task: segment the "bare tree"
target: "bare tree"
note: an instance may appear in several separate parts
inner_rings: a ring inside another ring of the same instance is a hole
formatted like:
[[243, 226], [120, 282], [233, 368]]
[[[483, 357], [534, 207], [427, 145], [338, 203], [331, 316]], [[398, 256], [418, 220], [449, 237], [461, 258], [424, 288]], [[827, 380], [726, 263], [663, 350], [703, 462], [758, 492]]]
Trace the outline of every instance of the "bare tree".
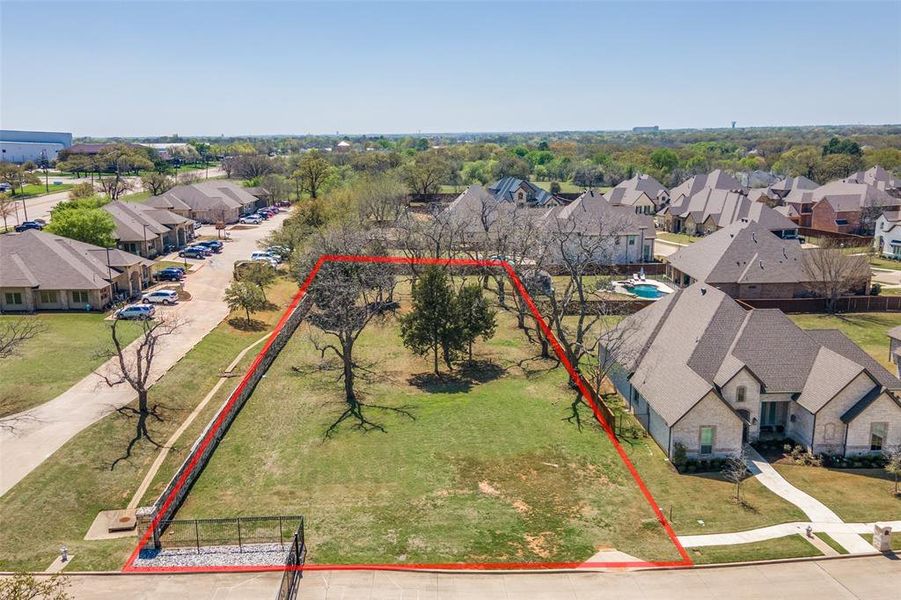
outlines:
[[747, 460], [748, 462], [748, 446], [744, 444], [739, 452], [728, 457], [723, 467], [722, 472], [723, 477], [728, 481], [736, 485], [736, 502], [743, 503], [741, 495], [741, 487], [743, 482], [746, 478], [748, 473]]
[[886, 472], [893, 476], [894, 480], [894, 484], [893, 495], [898, 496], [899, 494], [899, 478], [901, 478], [901, 445], [895, 447], [886, 453], [886, 464], [884, 468]]
[[[24, 317], [19, 319], [0, 321], [0, 360], [7, 359], [17, 354], [22, 345], [46, 330], [43, 323], [33, 318]], [[10, 416], [15, 409], [13, 404], [8, 399], [0, 399], [0, 429], [9, 430], [15, 430], [19, 420], [14, 416]]]
[[17, 213], [16, 200], [13, 200], [7, 193], [0, 193], [0, 216], [3, 220], [4, 231], [9, 230], [8, 219]]
[[29, 573], [16, 573], [12, 575], [0, 578], [0, 598], [7, 600], [68, 600], [73, 597], [66, 590], [71, 585], [69, 578], [56, 574], [46, 577], [36, 577]]
[[163, 421], [159, 404], [149, 405], [149, 387], [152, 382], [152, 367], [163, 339], [176, 333], [181, 327], [183, 323], [175, 317], [165, 317], [152, 320], [148, 319], [141, 322], [142, 331], [137, 340], [131, 345], [126, 345], [118, 328], [120, 321], [114, 319], [110, 328], [113, 350], [103, 355], [113, 360], [108, 370], [98, 374], [108, 387], [126, 384], [138, 395], [138, 408], [128, 405], [118, 408], [117, 412], [127, 417], [136, 419], [135, 432], [126, 449], [124, 455], [116, 459], [110, 466], [111, 471], [120, 461], [129, 459], [136, 444], [145, 439], [158, 449], [163, 446], [151, 437], [147, 424], [148, 419], [152, 418], [158, 422]]
[[[308, 294], [314, 305], [307, 317], [308, 322], [332, 339], [324, 344], [314, 338], [314, 343], [323, 358], [329, 352], [341, 361], [341, 372], [339, 378], [343, 383], [346, 408], [326, 432], [326, 437], [331, 436], [345, 420], [354, 419], [354, 428], [363, 431], [385, 431], [385, 427], [369, 418], [363, 413], [366, 408], [395, 412], [412, 418], [412, 414], [403, 407], [391, 407], [364, 403], [355, 385], [358, 369], [362, 368], [354, 356], [355, 344], [366, 327], [372, 320], [382, 314], [395, 284], [395, 278], [391, 269], [379, 264], [360, 262], [342, 262], [330, 261], [323, 264], [318, 274], [309, 287]], [[365, 232], [346, 224], [342, 224], [318, 234], [312, 250], [301, 263], [299, 275], [305, 275], [318, 257], [325, 254], [352, 255], [379, 254], [381, 249], [374, 247]]]
[[105, 178], [100, 177], [98, 184], [102, 191], [113, 201], [117, 201], [121, 196], [129, 191], [133, 188], [132, 182], [116, 173], [114, 176]]
[[802, 252], [802, 271], [806, 286], [819, 296], [826, 300], [826, 310], [831, 313], [835, 312], [839, 298], [851, 291], [865, 286], [870, 276], [870, 270], [866, 256], [848, 253], [841, 243], [833, 239], [827, 238], [820, 248], [807, 249]]

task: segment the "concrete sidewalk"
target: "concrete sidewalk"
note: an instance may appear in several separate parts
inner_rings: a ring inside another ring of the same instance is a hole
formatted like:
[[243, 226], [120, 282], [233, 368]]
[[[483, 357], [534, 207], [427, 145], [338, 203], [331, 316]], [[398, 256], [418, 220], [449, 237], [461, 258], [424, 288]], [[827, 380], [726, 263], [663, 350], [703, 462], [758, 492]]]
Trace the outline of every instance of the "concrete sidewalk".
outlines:
[[[15, 416], [19, 423], [16, 431], [0, 430], [0, 495], [4, 494], [75, 435], [104, 416], [134, 400], [136, 396], [127, 384], [110, 388], [93, 372], [53, 400]], [[201, 268], [187, 277], [185, 287], [192, 299], [172, 307], [158, 307], [163, 313], [176, 315], [186, 323], [175, 336], [160, 341], [153, 367], [152, 382], [157, 380], [227, 316], [229, 311], [223, 300], [224, 291], [232, 277], [234, 261], [248, 258], [257, 247], [257, 242], [279, 227], [288, 214], [281, 213], [260, 225], [231, 232], [231, 241], [224, 244], [223, 253], [207, 259]], [[108, 368], [105, 364], [98, 371]]]
[[[691, 535], [677, 536], [681, 544], [686, 547], [696, 547], [741, 544], [763, 541], [795, 534], [805, 535], [806, 529], [809, 525], [814, 532], [827, 533], [832, 537], [850, 535], [859, 537], [860, 534], [872, 534], [876, 524], [892, 527], [893, 531], [901, 531], [901, 521], [887, 521], [872, 523], [826, 523], [798, 522], [786, 523], [750, 530], [728, 533]], [[869, 552], [875, 552], [874, 548], [865, 542]]]
[[[587, 600], [591, 599], [678, 600], [791, 598], [795, 600], [870, 599], [897, 597], [901, 584], [901, 561], [881, 556], [733, 566], [697, 569], [631, 571], [619, 573], [568, 572], [560, 573], [473, 574], [372, 571], [307, 571], [300, 582], [298, 597], [307, 600], [359, 599], [506, 600], [525, 598], [532, 600]], [[167, 600], [171, 598], [189, 598], [202, 600], [273, 599], [281, 579], [281, 573], [248, 573], [244, 574], [141, 575], [72, 576], [71, 596], [78, 600], [108, 600], [124, 598], [141, 598], [145, 600]]]

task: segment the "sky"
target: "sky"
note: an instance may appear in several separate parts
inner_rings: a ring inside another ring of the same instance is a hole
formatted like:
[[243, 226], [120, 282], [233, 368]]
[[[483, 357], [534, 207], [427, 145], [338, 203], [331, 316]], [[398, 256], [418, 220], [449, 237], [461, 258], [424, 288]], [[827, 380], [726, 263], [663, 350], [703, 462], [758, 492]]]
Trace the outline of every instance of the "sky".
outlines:
[[901, 2], [707, 2], [526, 2], [184, 2], [57, 2], [0, 0], [0, 128], [71, 131], [77, 136], [331, 134], [502, 131], [613, 130], [653, 124], [668, 128], [744, 126], [901, 123]]

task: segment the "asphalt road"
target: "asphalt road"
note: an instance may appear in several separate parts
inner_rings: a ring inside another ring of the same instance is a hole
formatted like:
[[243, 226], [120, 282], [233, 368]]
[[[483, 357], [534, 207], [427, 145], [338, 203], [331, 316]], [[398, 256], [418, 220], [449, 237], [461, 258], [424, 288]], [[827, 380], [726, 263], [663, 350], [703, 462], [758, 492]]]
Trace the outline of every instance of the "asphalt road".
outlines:
[[[98, 375], [92, 373], [59, 396], [41, 405], [10, 417], [17, 424], [14, 432], [0, 427], [0, 497], [79, 432], [117, 408], [129, 403], [136, 397], [130, 387], [123, 384], [109, 389]], [[222, 253], [206, 259], [202, 268], [186, 277], [185, 288], [191, 295], [191, 300], [172, 307], [158, 307], [159, 312], [177, 315], [184, 324], [175, 336], [160, 341], [150, 380], [155, 381], [180, 359], [229, 314], [223, 299], [224, 291], [231, 279], [234, 261], [248, 258], [257, 247], [257, 242], [279, 226], [288, 213], [281, 213], [260, 225], [231, 232], [231, 241], [226, 242]], [[101, 372], [109, 367], [100, 366]]]

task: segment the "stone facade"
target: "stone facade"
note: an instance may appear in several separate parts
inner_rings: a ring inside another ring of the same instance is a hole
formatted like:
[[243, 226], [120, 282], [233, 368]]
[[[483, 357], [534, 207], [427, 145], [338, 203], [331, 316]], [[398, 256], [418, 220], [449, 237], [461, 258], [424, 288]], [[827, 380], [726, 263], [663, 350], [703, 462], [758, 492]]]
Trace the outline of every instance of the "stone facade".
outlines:
[[[687, 456], [697, 458], [726, 457], [738, 453], [742, 446], [742, 423], [736, 414], [715, 394], [710, 392], [700, 402], [671, 427], [671, 442], [670, 455], [678, 442], [686, 448]], [[702, 427], [713, 427], [714, 435], [712, 452], [708, 454], [700, 454], [700, 436]]]

